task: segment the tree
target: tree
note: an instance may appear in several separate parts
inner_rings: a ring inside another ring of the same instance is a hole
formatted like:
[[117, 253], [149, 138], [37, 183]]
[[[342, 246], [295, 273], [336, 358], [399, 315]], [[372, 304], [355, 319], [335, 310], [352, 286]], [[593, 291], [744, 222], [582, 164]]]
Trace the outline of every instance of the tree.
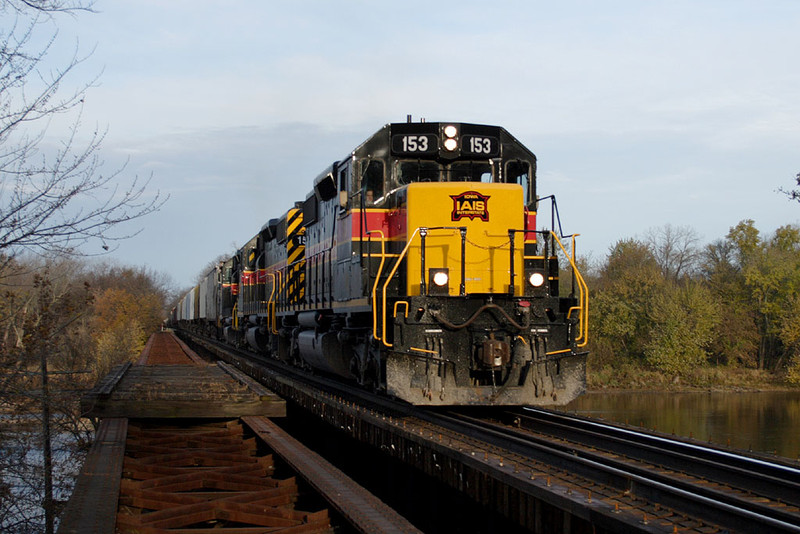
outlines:
[[661, 268], [664, 277], [670, 280], [677, 281], [682, 277], [691, 275], [696, 269], [698, 261], [701, 255], [698, 246], [700, 238], [693, 228], [686, 226], [674, 227], [668, 224], [662, 227], [650, 229], [647, 235], [647, 243], [656, 261]]
[[706, 265], [706, 271], [710, 286], [721, 299], [726, 302], [726, 312], [721, 323], [730, 329], [722, 336], [723, 342], [726, 338], [729, 343], [736, 338], [739, 345], [752, 345], [756, 339], [756, 351], [750, 351], [756, 358], [751, 358], [758, 369], [779, 370], [791, 355], [794, 339], [788, 326], [794, 319], [795, 301], [800, 293], [800, 227], [786, 226], [777, 229], [771, 238], [763, 238], [752, 220], [745, 220], [730, 229], [725, 241], [709, 249]]
[[137, 291], [133, 292], [117, 287], [111, 287], [102, 291], [95, 300], [92, 326], [97, 339], [95, 374], [98, 379], [106, 375], [115, 365], [136, 359], [141, 352], [149, 335], [155, 331], [164, 318], [164, 295], [156, 292]]
[[698, 253], [696, 249], [697, 237], [692, 229], [667, 227], [651, 231], [648, 241], [629, 239], [618, 241], [610, 252], [605, 265], [599, 271], [592, 300], [594, 341], [593, 350], [608, 351], [615, 357], [611, 363], [631, 362], [673, 375], [684, 375], [694, 368], [707, 364], [709, 351], [719, 319], [719, 306], [701, 280], [689, 276], [696, 268]]
[[[87, 420], [82, 419], [78, 400], [81, 392], [87, 389], [113, 365], [138, 357], [148, 334], [157, 329], [164, 317], [164, 305], [169, 289], [163, 286], [163, 277], [146, 269], [104, 265], [100, 268], [93, 267], [84, 259], [69, 258], [58, 262], [46, 262], [40, 258], [20, 256], [15, 261], [16, 273], [5, 278], [0, 295], [0, 398], [6, 414], [21, 414], [22, 421], [30, 425], [34, 418], [44, 435], [49, 425], [51, 440], [43, 439], [33, 426], [20, 427], [7, 417], [0, 418], [0, 531], [34, 532], [42, 529], [36, 525], [50, 524], [58, 514], [60, 501], [65, 500], [73, 483], [69, 476], [80, 467], [91, 433]], [[46, 484], [47, 463], [40, 459], [52, 457], [52, 483]], [[48, 444], [52, 444], [52, 454], [46, 453]], [[31, 454], [39, 446], [42, 454]]]
[[[788, 196], [792, 200], [800, 202], [800, 187], [796, 189], [787, 190], [781, 187], [778, 191]], [[795, 177], [796, 185], [800, 186], [800, 172]]]
[[[79, 246], [96, 241], [98, 251], [111, 249], [110, 244], [133, 235], [117, 230], [122, 224], [139, 218], [159, 209], [165, 200], [157, 192], [152, 198], [144, 193], [149, 180], [142, 182], [135, 178], [123, 182], [122, 169], [104, 173], [99, 152], [105, 133], [96, 129], [82, 142], [81, 110], [87, 91], [95, 81], [67, 88], [77, 68], [87, 58], [75, 52], [66, 64], [55, 67], [49, 64], [52, 49], [57, 38], [56, 15], [64, 12], [91, 11], [92, 0], [1, 0], [0, 15], [5, 22], [0, 31], [0, 268], [4, 267], [22, 250], [44, 253], [76, 254]], [[57, 149], [49, 148], [52, 124], [63, 116], [73, 116], [71, 125], [60, 138]], [[50, 31], [49, 39], [42, 40], [38, 33], [43, 30]]]
[[640, 360], [649, 341], [650, 325], [647, 312], [656, 294], [663, 290], [664, 280], [659, 266], [652, 252], [645, 243], [633, 239], [619, 240], [612, 248], [605, 264], [599, 271], [592, 296], [592, 325], [594, 341], [593, 350], [602, 353], [609, 351], [616, 359], [629, 360]]
[[[708, 245], [703, 254], [702, 276], [714, 299], [719, 303], [720, 317], [714, 337], [714, 342], [710, 350], [716, 363], [727, 365], [739, 365], [749, 368], [756, 368], [760, 337], [757, 325], [757, 312], [752, 304], [750, 292], [746, 286], [739, 262], [742, 253], [730, 239], [720, 239]], [[750, 241], [756, 237], [751, 234]], [[745, 233], [753, 233], [748, 229]], [[739, 235], [744, 235], [740, 229]]]
[[[33, 252], [47, 258], [88, 253], [83, 246], [95, 244], [98, 252], [112, 248], [115, 242], [137, 233], [123, 229], [125, 224], [158, 210], [165, 201], [158, 193], [150, 197], [146, 191], [149, 180], [123, 179], [123, 169], [105, 171], [99, 152], [106, 133], [99, 128], [85, 132], [80, 119], [85, 96], [95, 80], [77, 84], [72, 80], [87, 57], [80, 54], [77, 44], [70, 60], [56, 65], [57, 22], [60, 15], [92, 10], [93, 0], [0, 0], [0, 188], [0, 279], [28, 274], [16, 272], [21, 252]], [[35, 397], [42, 408], [43, 477], [31, 476], [26, 446], [15, 459], [0, 454], [0, 528], [33, 531], [37, 518], [29, 516], [41, 508], [46, 532], [52, 532], [56, 510], [49, 466], [51, 412], [61, 403], [68, 415], [51, 421], [79, 421], [74, 390], [59, 399], [50, 385], [49, 369], [81, 362], [74, 348], [82, 346], [81, 356], [91, 352], [91, 344], [81, 339], [87, 317], [89, 286], [78, 284], [58, 291], [47, 272], [36, 271], [32, 285], [3, 288], [0, 327], [3, 336], [0, 345], [0, 398], [16, 413], [29, 413], [30, 399]], [[29, 506], [17, 507], [21, 496], [2, 482], [14, 470], [19, 484], [29, 488]], [[0, 421], [0, 438], [4, 438], [7, 421]], [[21, 432], [16, 428], [13, 439], [21, 439]], [[70, 124], [60, 132], [59, 123]], [[65, 371], [72, 377], [74, 366]]]
[[[44, 523], [46, 532], [52, 532], [58, 511], [58, 500], [72, 483], [58, 478], [63, 469], [53, 469], [56, 462], [62, 466], [80, 465], [79, 448], [62, 448], [68, 440], [67, 434], [76, 439], [87, 439], [88, 435], [76, 409], [74, 389], [88, 386], [82, 373], [75, 373], [73, 348], [79, 344], [85, 357], [91, 338], [75, 339], [76, 329], [87, 316], [91, 297], [87, 286], [65, 283], [65, 275], [70, 265], [32, 266], [20, 270], [19, 277], [30, 277], [30, 284], [19, 284], [5, 292], [4, 297], [19, 313], [8, 315], [5, 307], [0, 310], [3, 323], [13, 323], [0, 353], [0, 368], [3, 378], [3, 404], [12, 414], [17, 414], [30, 426], [35, 416], [42, 436], [36, 436], [32, 429], [6, 420], [0, 421], [0, 439], [15, 441], [15, 447], [3, 447], [3, 454], [0, 458], [0, 475], [10, 491], [0, 502], [0, 528], [21, 532], [34, 531], [34, 525]], [[41, 447], [41, 461], [29, 452], [39, 443]], [[53, 461], [58, 449], [61, 462]]]
[[665, 291], [656, 295], [648, 314], [652, 324], [650, 340], [645, 349], [646, 361], [656, 369], [675, 375], [686, 375], [692, 370], [706, 365], [708, 361], [708, 350], [714, 338], [714, 333], [719, 320], [719, 313], [717, 305], [707, 288], [699, 282], [692, 280], [687, 280], [681, 284], [672, 283], [665, 287]]
[[790, 300], [790, 304], [784, 315], [779, 335], [782, 343], [786, 347], [787, 359], [787, 381], [791, 384], [800, 385], [800, 295], [796, 295]]

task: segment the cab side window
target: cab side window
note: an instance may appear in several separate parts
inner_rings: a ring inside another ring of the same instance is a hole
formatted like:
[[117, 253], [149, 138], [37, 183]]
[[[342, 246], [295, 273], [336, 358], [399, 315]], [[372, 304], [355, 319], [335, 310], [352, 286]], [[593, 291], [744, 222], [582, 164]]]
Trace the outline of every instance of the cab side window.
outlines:
[[530, 193], [530, 165], [527, 161], [518, 160], [514, 161], [511, 161], [506, 164], [506, 168], [505, 179], [506, 183], [515, 183], [521, 185], [523, 189], [523, 195], [525, 204], [527, 205], [531, 202]]
[[338, 178], [339, 203], [340, 207], [340, 213], [347, 211], [349, 208], [349, 194], [348, 173], [349, 167], [344, 167], [339, 171]]
[[342, 169], [339, 173], [339, 188], [338, 186], [339, 192], [346, 192], [348, 191], [347, 184], [347, 169]]
[[370, 206], [381, 203], [384, 199], [384, 166], [383, 161], [377, 160], [369, 160], [362, 162], [362, 185], [364, 192], [364, 201], [366, 206]]

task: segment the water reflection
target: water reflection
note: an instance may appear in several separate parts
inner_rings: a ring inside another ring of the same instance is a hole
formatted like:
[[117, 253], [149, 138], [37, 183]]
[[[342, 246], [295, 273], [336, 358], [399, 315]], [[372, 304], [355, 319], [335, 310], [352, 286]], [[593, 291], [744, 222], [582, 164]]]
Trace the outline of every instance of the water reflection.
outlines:
[[724, 445], [729, 444], [734, 448], [779, 455], [794, 459], [800, 458], [800, 392], [723, 392], [684, 393], [626, 392], [622, 393], [589, 393], [566, 406], [564, 410], [578, 414], [647, 428]]

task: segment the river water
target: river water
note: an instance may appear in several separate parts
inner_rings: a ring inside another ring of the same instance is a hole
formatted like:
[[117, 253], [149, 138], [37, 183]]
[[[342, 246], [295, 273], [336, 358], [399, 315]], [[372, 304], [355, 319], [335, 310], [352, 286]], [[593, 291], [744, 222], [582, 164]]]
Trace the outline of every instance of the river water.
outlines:
[[734, 448], [769, 454], [775, 454], [800, 461], [800, 391], [778, 392], [703, 392], [681, 393], [648, 392], [588, 393], [563, 408], [567, 412], [667, 433]]
[[[36, 417], [15, 416], [10, 424], [8, 419], [0, 414], [0, 484], [8, 490], [8, 494], [0, 498], [0, 534], [25, 534], [45, 531], [44, 511], [42, 507], [43, 497], [43, 456], [40, 429], [35, 426]], [[52, 436], [53, 488], [53, 496], [57, 505], [68, 500], [86, 455], [86, 450], [77, 446], [74, 434], [59, 433]]]

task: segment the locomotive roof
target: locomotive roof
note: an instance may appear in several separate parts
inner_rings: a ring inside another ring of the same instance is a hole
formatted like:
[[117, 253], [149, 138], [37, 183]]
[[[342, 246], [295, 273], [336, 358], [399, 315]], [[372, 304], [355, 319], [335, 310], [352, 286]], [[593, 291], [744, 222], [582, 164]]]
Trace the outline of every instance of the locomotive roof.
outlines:
[[[385, 143], [392, 135], [402, 133], [426, 133], [439, 134], [447, 126], [455, 126], [462, 135], [477, 134], [490, 135], [498, 138], [503, 145], [513, 145], [527, 153], [535, 161], [535, 155], [504, 128], [500, 126], [484, 124], [440, 121], [436, 122], [426, 122], [407, 122], [387, 123], [353, 150], [348, 156], [369, 154], [375, 157], [380, 157], [391, 148]], [[339, 163], [335, 161], [334, 166]], [[326, 174], [327, 170], [321, 174]]]

